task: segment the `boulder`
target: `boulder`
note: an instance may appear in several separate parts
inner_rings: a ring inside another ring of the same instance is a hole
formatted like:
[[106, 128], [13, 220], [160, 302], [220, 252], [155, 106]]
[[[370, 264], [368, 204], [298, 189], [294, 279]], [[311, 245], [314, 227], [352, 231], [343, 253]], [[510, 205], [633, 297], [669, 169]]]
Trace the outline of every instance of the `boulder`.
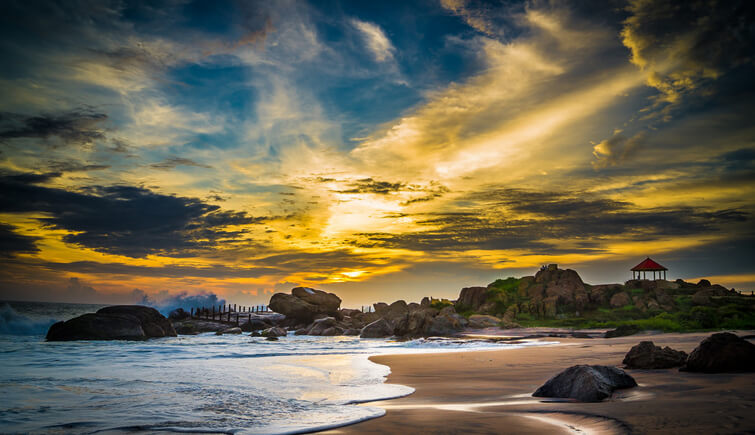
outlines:
[[405, 301], [400, 300], [391, 304], [385, 309], [381, 315], [389, 324], [392, 329], [394, 335], [404, 336], [408, 331], [408, 323], [409, 311], [408, 306]]
[[700, 279], [696, 285], [698, 287], [710, 287], [711, 285], [710, 281], [706, 279]]
[[290, 324], [303, 323], [310, 323], [318, 316], [338, 316], [340, 304], [341, 300], [336, 295], [319, 290], [303, 287], [297, 287], [292, 290], [292, 294], [277, 293], [272, 296], [269, 303], [270, 308], [276, 312], [285, 315], [286, 321]]
[[469, 287], [462, 289], [458, 298], [455, 304], [456, 308], [460, 310], [467, 309], [477, 310], [485, 302], [487, 295], [487, 287]]
[[288, 332], [284, 329], [280, 327], [272, 327], [261, 331], [260, 335], [264, 337], [279, 337], [286, 336]]
[[373, 304], [374, 312], [381, 316], [388, 310], [388, 304], [382, 302], [378, 302], [378, 303]]
[[273, 326], [261, 319], [257, 318], [252, 318], [241, 325], [242, 331], [247, 332], [266, 329]]
[[548, 268], [539, 271], [535, 276], [535, 282], [544, 286], [544, 298], [554, 298], [556, 305], [572, 304], [576, 310], [583, 310], [589, 300], [585, 286], [577, 272], [570, 269], [558, 269], [556, 265], [549, 265]]
[[426, 334], [430, 336], [454, 336], [466, 326], [469, 322], [464, 317], [456, 313], [453, 307], [446, 307], [441, 310], [439, 314], [433, 318], [429, 326], [427, 327]]
[[686, 364], [681, 370], [693, 372], [715, 373], [730, 372], [750, 372], [755, 371], [755, 345], [750, 342], [731, 333], [715, 333], [702, 341], [698, 347], [694, 349], [687, 359]]
[[336, 326], [338, 321], [333, 317], [326, 317], [314, 321], [312, 325], [308, 328], [307, 333], [309, 335], [329, 335], [324, 333], [325, 331]]
[[624, 371], [615, 367], [595, 365], [576, 365], [565, 370], [550, 379], [542, 386], [536, 390], [533, 396], [538, 397], [570, 398], [585, 402], [597, 402], [609, 397], [617, 389], [629, 388], [637, 386], [636, 381]]
[[423, 297], [420, 304], [423, 307], [427, 308], [431, 307], [431, 302], [429, 298], [427, 297]]
[[295, 296], [304, 301], [318, 307], [318, 313], [327, 314], [335, 317], [341, 304], [341, 299], [334, 294], [319, 290], [306, 287], [297, 287], [292, 290], [292, 295]]
[[470, 316], [468, 320], [469, 321], [468, 325], [470, 328], [479, 329], [498, 326], [501, 322], [500, 318], [490, 315], [484, 315], [476, 314]]
[[109, 340], [113, 339], [134, 340], [171, 336], [178, 336], [170, 321], [153, 308], [139, 305], [122, 305], [102, 308], [95, 313], [89, 313], [66, 321], [53, 324], [49, 329], [46, 337], [48, 341], [97, 340]]
[[624, 292], [620, 292], [613, 295], [610, 300], [610, 306], [614, 308], [618, 308], [626, 306], [631, 304], [632, 300], [628, 293]]
[[641, 327], [634, 325], [621, 325], [613, 330], [606, 331], [604, 338], [611, 338], [627, 336], [633, 335], [638, 333], [642, 331]]
[[349, 328], [343, 331], [343, 335], [348, 336], [356, 336], [360, 335], [361, 330], [354, 328]]
[[415, 310], [411, 310], [408, 315], [408, 317], [405, 335], [415, 337], [427, 335], [425, 334], [430, 325], [434, 317], [438, 314], [438, 310], [427, 307], [422, 307]]
[[381, 338], [388, 337], [393, 335], [393, 330], [388, 322], [383, 318], [381, 318], [367, 325], [361, 330], [360, 335], [361, 338]]
[[625, 368], [632, 369], [664, 369], [682, 366], [685, 362], [688, 356], [685, 352], [672, 349], [669, 347], [662, 348], [654, 345], [653, 341], [642, 341], [637, 345], [633, 346], [626, 355], [623, 361]]

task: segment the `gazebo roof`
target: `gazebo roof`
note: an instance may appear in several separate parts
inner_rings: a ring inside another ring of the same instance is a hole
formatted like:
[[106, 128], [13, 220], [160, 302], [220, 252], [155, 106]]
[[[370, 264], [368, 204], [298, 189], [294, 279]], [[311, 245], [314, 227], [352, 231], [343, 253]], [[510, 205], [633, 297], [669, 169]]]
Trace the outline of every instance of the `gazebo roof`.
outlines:
[[668, 270], [667, 268], [659, 264], [653, 260], [648, 257], [636, 266], [631, 269], [631, 271], [653, 271]]

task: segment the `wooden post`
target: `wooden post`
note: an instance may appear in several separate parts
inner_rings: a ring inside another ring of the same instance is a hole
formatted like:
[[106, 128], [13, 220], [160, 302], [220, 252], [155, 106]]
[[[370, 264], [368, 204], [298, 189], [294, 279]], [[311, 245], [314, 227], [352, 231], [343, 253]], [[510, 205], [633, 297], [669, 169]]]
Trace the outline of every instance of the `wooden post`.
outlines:
[[216, 319], [215, 318], [215, 307], [213, 304], [212, 309], [212, 320]]

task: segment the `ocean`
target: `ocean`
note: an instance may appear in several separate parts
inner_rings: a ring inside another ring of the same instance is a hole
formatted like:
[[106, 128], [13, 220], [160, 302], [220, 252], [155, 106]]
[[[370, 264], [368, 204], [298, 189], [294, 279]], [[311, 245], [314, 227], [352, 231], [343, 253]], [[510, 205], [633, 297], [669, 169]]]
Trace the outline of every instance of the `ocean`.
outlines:
[[156, 339], [141, 342], [115, 341], [45, 342], [44, 337], [51, 323], [98, 310], [102, 305], [0, 302], [0, 429], [2, 433], [86, 434], [93, 433], [187, 433], [279, 434], [307, 432], [349, 424], [384, 415], [383, 409], [368, 404], [372, 401], [400, 397], [414, 392], [410, 387], [384, 383], [390, 368], [368, 361], [371, 354], [425, 353], [429, 359], [436, 352], [465, 351], [519, 347], [538, 343], [516, 344], [495, 343], [477, 340], [423, 339], [404, 341], [350, 337], [315, 337], [290, 335], [273, 342], [245, 334], [216, 336], [212, 333]]

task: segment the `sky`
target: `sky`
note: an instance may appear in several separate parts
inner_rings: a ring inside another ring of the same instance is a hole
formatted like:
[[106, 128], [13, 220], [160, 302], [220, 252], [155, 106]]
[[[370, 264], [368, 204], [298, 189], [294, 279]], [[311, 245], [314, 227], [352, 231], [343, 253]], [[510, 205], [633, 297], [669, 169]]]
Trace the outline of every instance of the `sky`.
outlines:
[[462, 287], [487, 284], [500, 277], [533, 275], [543, 263], [574, 269], [590, 284], [622, 282], [632, 277], [629, 269], [648, 256], [669, 268], [669, 279], [706, 279], [742, 290], [755, 290], [755, 64], [755, 3], [745, 0], [650, 1], [510, 1], [434, 0], [373, 2], [331, 1], [7, 1], [0, 7], [0, 299], [124, 303], [209, 293], [236, 304], [264, 304], [272, 293], [303, 285], [337, 293], [349, 307], [399, 299], [418, 301], [424, 296], [455, 298]]

